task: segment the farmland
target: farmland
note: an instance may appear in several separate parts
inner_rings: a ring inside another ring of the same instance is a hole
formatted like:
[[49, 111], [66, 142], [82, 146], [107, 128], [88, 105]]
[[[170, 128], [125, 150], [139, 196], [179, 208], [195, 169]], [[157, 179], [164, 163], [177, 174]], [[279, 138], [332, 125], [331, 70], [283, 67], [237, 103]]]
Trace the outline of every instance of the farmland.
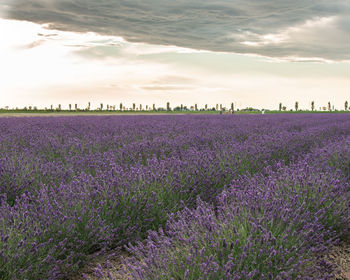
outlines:
[[67, 279], [96, 257], [118, 249], [127, 250], [132, 257], [124, 261], [128, 276], [135, 279], [330, 279], [336, 270], [325, 258], [334, 246], [348, 242], [350, 229], [350, 114], [280, 114], [276, 115], [203, 115], [113, 116], [72, 116], [9, 118], [0, 118], [0, 279]]

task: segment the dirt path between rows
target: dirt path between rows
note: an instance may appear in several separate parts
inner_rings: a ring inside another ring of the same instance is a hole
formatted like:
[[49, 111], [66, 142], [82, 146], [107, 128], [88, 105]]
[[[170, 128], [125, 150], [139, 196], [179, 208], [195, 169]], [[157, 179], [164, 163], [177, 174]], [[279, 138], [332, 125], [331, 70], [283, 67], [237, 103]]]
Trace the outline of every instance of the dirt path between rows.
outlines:
[[123, 263], [122, 259], [130, 257], [130, 255], [126, 252], [122, 252], [118, 251], [111, 256], [104, 256], [98, 257], [94, 260], [88, 265], [87, 265], [80, 271], [74, 275], [68, 278], [68, 280], [131, 280], [122, 274], [122, 270], [126, 269]]
[[[130, 257], [129, 253], [123, 252], [118, 252], [115, 256], [110, 258], [102, 257], [97, 259], [87, 266], [77, 274], [68, 279], [71, 280], [127, 280], [133, 279], [122, 275], [121, 271], [126, 268], [122, 263], [122, 258]], [[336, 269], [335, 276], [332, 280], [350, 280], [350, 243], [346, 243], [334, 247], [331, 252], [326, 258], [327, 261], [335, 265]], [[100, 274], [98, 271], [103, 272]]]
[[334, 279], [337, 280], [350, 280], [350, 242], [349, 242], [345, 244], [342, 244], [333, 248], [333, 249], [327, 258], [328, 261], [335, 265], [338, 271], [337, 271]]

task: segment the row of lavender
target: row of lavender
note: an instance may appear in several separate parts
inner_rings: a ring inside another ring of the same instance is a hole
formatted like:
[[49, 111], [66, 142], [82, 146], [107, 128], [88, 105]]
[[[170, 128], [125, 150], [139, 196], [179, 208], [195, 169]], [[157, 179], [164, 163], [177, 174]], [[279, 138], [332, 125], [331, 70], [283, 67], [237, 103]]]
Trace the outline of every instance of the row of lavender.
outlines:
[[126, 273], [133, 279], [182, 279], [186, 280], [209, 279], [323, 279], [334, 279], [335, 266], [324, 258], [331, 250], [333, 245], [337, 244], [342, 240], [348, 240], [350, 233], [350, 137], [318, 149], [301, 160], [288, 166], [279, 166], [275, 169], [267, 168], [262, 175], [244, 176], [233, 181], [218, 197], [214, 207], [198, 199], [197, 207], [193, 209], [186, 208], [169, 219], [165, 230], [151, 231], [147, 239], [136, 246], [129, 245], [128, 249], [134, 257], [124, 261], [127, 267]]
[[[88, 261], [91, 254], [144, 239], [148, 230], [155, 230], [165, 226], [170, 214], [182, 210], [182, 219], [170, 222], [169, 227], [173, 224], [182, 243], [181, 234], [187, 235], [186, 231], [181, 231], [178, 223], [186, 223], [190, 229], [194, 223], [186, 219], [192, 209], [206, 209], [203, 214], [211, 212], [220, 225], [240, 224], [239, 219], [244, 219], [245, 228], [236, 230], [249, 233], [253, 217], [262, 223], [266, 223], [265, 216], [253, 207], [267, 208], [266, 213], [277, 210], [273, 206], [284, 201], [269, 205], [258, 205], [260, 193], [251, 180], [268, 176], [269, 172], [297, 162], [301, 159], [345, 138], [350, 134], [350, 121], [346, 115], [318, 116], [300, 115], [296, 116], [222, 116], [94, 117], [2, 119], [0, 123], [0, 195], [0, 279], [59, 279], [65, 277]], [[142, 279], [148, 275], [151, 280], [161, 271], [181, 271], [176, 265], [170, 270], [160, 256], [163, 265], [159, 271], [150, 266], [145, 269], [135, 264], [135, 269]], [[242, 179], [244, 174], [248, 174], [245, 180], [236, 185], [252, 187], [242, 189], [243, 193], [229, 192], [230, 200], [216, 199], [225, 186]], [[341, 161], [344, 157], [324, 157], [322, 152], [317, 158], [333, 166], [332, 172], [340, 166], [346, 175], [346, 162]], [[208, 279], [209, 272], [201, 269], [196, 272], [185, 270], [183, 276]], [[243, 239], [233, 246], [229, 235], [224, 240], [240, 252], [239, 245], [251, 247], [251, 239]], [[253, 267], [252, 256], [246, 252], [248, 260], [237, 271], [249, 271], [249, 265]], [[313, 240], [311, 235], [303, 238], [297, 232], [291, 242]], [[291, 209], [295, 219], [308, 215]], [[218, 208], [218, 212], [199, 201], [197, 197]], [[174, 275], [164, 275], [163, 279], [178, 278]], [[167, 251], [173, 245], [158, 248]], [[186, 245], [178, 248], [193, 250]], [[255, 183], [261, 185], [260, 189], [265, 189], [264, 183]], [[224, 259], [216, 265], [223, 267]], [[202, 268], [201, 259], [195, 256]], [[309, 174], [320, 174], [317, 170]], [[254, 246], [248, 250], [254, 251]]]

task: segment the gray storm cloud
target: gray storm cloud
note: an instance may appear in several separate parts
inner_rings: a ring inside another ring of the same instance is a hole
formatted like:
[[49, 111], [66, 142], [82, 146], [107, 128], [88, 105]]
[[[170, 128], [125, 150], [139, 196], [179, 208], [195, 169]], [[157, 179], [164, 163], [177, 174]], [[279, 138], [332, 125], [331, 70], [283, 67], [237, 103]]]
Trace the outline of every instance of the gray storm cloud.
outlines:
[[68, 31], [95, 32], [106, 35], [121, 36], [131, 42], [143, 42], [152, 44], [171, 45], [204, 50], [243, 53], [250, 53], [272, 57], [292, 59], [305, 58], [305, 61], [332, 60], [350, 60], [350, 0], [296, 0], [292, 1], [282, 0], [225, 0], [72, 0], [0, 0], [0, 7], [5, 10], [7, 18], [32, 21], [38, 23], [49, 23], [49, 28]]

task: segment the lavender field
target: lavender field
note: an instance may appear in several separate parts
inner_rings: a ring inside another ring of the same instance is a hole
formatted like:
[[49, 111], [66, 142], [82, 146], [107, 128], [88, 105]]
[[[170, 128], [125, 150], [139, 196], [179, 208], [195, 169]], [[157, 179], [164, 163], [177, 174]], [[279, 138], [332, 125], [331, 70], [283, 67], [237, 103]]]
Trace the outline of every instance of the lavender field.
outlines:
[[[0, 279], [68, 279], [98, 255], [102, 255], [114, 250], [127, 250], [132, 257], [125, 259], [125, 279], [189, 279], [333, 279], [336, 268], [324, 258], [335, 245], [348, 242], [350, 230], [350, 116], [345, 114], [305, 114], [285, 115], [270, 115], [109, 116], [0, 118]], [[101, 273], [100, 278], [113, 279]]]

